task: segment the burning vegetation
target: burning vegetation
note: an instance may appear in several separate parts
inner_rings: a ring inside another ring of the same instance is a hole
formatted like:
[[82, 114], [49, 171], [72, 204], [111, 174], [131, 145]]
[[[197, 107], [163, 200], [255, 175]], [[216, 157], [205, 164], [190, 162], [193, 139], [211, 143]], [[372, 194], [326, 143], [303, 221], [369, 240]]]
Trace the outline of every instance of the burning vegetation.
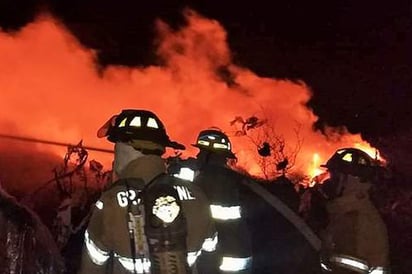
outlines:
[[[358, 135], [349, 134], [345, 129], [329, 129], [327, 136], [313, 130], [313, 123], [318, 119], [305, 105], [311, 97], [310, 88], [303, 83], [259, 77], [247, 68], [234, 64], [226, 39], [226, 32], [218, 22], [203, 17], [191, 10], [185, 10], [187, 25], [179, 30], [173, 30], [160, 19], [156, 24], [158, 36], [156, 43], [158, 57], [162, 65], [141, 68], [137, 67], [107, 66], [103, 69], [99, 68], [94, 51], [83, 47], [65, 28], [58, 20], [48, 15], [41, 15], [35, 21], [13, 34], [0, 32], [0, 67], [1, 109], [0, 132], [70, 143], [82, 139], [85, 145], [110, 149], [108, 143], [96, 137], [96, 131], [106, 118], [124, 108], [144, 108], [153, 110], [164, 120], [171, 136], [186, 144], [192, 143], [200, 129], [212, 126], [218, 126], [231, 137], [239, 165], [253, 175], [264, 177], [273, 176], [277, 171], [267, 170], [285, 160], [283, 168], [278, 166], [278, 172], [292, 167], [295, 172], [313, 175], [313, 169], [340, 147], [360, 146], [372, 150], [374, 149]], [[110, 166], [111, 160], [109, 155], [91, 152], [91, 157], [98, 159], [106, 166]], [[272, 157], [261, 158], [255, 146], [261, 147], [260, 154], [264, 150], [265, 143], [272, 149]], [[62, 156], [63, 148], [41, 146], [42, 150]], [[194, 150], [188, 146], [188, 150], [183, 153], [184, 157], [195, 154]], [[313, 162], [315, 154], [317, 162]]]
[[[20, 197], [35, 193], [51, 203], [59, 204], [63, 198], [55, 196], [56, 191], [64, 196], [80, 193], [75, 204], [87, 207], [87, 197], [93, 197], [91, 186], [98, 189], [107, 181], [112, 159], [110, 154], [84, 149], [83, 144], [110, 150], [110, 143], [96, 137], [96, 131], [108, 117], [122, 109], [129, 108], [150, 109], [157, 113], [165, 123], [169, 133], [175, 139], [187, 145], [193, 143], [199, 130], [212, 126], [219, 127], [228, 134], [233, 143], [233, 149], [239, 160], [236, 166], [254, 176], [270, 180], [280, 175], [295, 174], [299, 181], [309, 184], [311, 179], [323, 172], [320, 166], [338, 149], [344, 147], [355, 147], [365, 151], [373, 158], [381, 157], [374, 148], [357, 134], [351, 134], [344, 128], [327, 128], [324, 133], [312, 130], [317, 118], [306, 105], [311, 97], [311, 89], [304, 83], [260, 77], [247, 68], [234, 63], [226, 39], [226, 32], [218, 22], [201, 16], [194, 11], [186, 10], [186, 26], [176, 31], [160, 20], [156, 24], [158, 36], [156, 46], [160, 65], [141, 67], [108, 66], [100, 68], [94, 50], [86, 48], [77, 41], [58, 20], [49, 15], [42, 15], [16, 33], [0, 32], [0, 133], [18, 136], [25, 136], [65, 143], [84, 141], [76, 146], [50, 146], [38, 143], [24, 143], [1, 139], [0, 146], [0, 179], [8, 190]], [[404, 226], [411, 228], [410, 209], [411, 192], [391, 189], [386, 178], [374, 195], [394, 237], [400, 232], [406, 235]], [[50, 212], [50, 208], [38, 208], [45, 221], [56, 212]], [[182, 158], [196, 154], [190, 145], [183, 153]], [[76, 224], [81, 225], [83, 215], [79, 214]], [[403, 226], [397, 220], [407, 220], [409, 225]], [[398, 252], [393, 252], [395, 264]], [[389, 194], [383, 198], [382, 193]]]

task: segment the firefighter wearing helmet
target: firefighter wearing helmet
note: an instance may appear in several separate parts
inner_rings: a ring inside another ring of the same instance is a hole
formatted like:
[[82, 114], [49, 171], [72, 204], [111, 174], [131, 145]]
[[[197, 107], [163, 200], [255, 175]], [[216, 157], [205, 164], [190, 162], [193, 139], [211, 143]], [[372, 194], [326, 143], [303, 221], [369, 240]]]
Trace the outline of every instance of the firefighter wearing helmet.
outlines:
[[113, 165], [113, 181], [102, 194], [93, 210], [85, 235], [80, 273], [141, 273], [164, 274], [171, 273], [182, 274], [191, 273], [196, 260], [203, 250], [212, 250], [216, 241], [213, 222], [210, 216], [208, 200], [200, 188], [186, 181], [167, 175], [165, 161], [162, 157], [167, 146], [175, 149], [184, 149], [183, 145], [170, 140], [163, 124], [153, 112], [146, 110], [127, 109], [109, 119], [98, 131], [98, 137], [105, 137], [115, 144], [115, 155]]
[[214, 219], [219, 240], [218, 245], [218, 250], [207, 257], [201, 258], [199, 265], [199, 273], [251, 273], [252, 253], [251, 240], [249, 231], [245, 219], [246, 212], [243, 206], [243, 196], [245, 192], [244, 187], [241, 182], [245, 177], [228, 167], [228, 161], [237, 159], [232, 150], [231, 143], [227, 135], [217, 128], [212, 128], [201, 131], [194, 146], [200, 150], [197, 156], [198, 175], [194, 178], [194, 183], [202, 188], [205, 192], [210, 201], [210, 207], [213, 220]]
[[386, 227], [379, 213], [371, 201], [369, 195], [369, 191], [379, 169], [377, 161], [361, 150], [353, 148], [344, 148], [336, 151], [323, 167], [327, 168], [331, 178], [324, 182], [319, 188], [326, 200], [325, 204], [329, 220], [328, 224], [322, 233], [323, 239], [324, 254], [323, 267], [325, 272], [340, 273], [369, 273], [378, 274], [389, 273], [388, 244], [388, 239]]

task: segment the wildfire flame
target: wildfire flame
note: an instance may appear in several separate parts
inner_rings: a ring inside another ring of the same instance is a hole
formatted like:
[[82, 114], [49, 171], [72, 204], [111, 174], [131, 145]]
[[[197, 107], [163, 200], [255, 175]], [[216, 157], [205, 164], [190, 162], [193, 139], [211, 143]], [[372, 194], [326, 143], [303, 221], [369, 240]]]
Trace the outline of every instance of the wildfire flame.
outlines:
[[323, 163], [320, 161], [320, 157], [318, 153], [314, 153], [316, 154], [313, 154], [313, 158], [311, 164], [307, 173], [308, 174], [310, 178], [314, 178], [314, 177], [319, 175], [325, 171], [321, 169], [320, 166]]
[[[56, 19], [48, 15], [42, 15], [16, 33], [11, 34], [0, 31], [0, 133], [14, 134], [64, 142], [75, 143], [82, 139], [85, 145], [111, 149], [113, 144], [96, 137], [96, 131], [108, 118], [126, 108], [140, 108], [153, 110], [162, 119], [171, 138], [185, 144], [188, 148], [184, 156], [194, 155], [197, 151], [189, 145], [194, 142], [199, 131], [210, 126], [216, 126], [224, 130], [230, 137], [240, 165], [254, 174], [259, 175], [258, 155], [255, 146], [247, 138], [234, 136], [234, 130], [229, 123], [237, 116], [261, 116], [268, 120], [269, 125], [285, 138], [286, 143], [293, 145], [296, 139], [295, 125], [299, 125], [299, 135], [303, 142], [297, 157], [294, 168], [312, 176], [318, 174], [317, 167], [340, 147], [357, 146], [374, 150], [360, 136], [346, 133], [333, 140], [313, 131], [312, 126], [317, 118], [305, 105], [311, 97], [311, 89], [304, 83], [260, 77], [248, 69], [234, 64], [226, 39], [226, 31], [217, 21], [205, 18], [188, 9], [185, 13], [187, 25], [175, 32], [159, 19], [157, 24], [158, 38], [157, 55], [164, 61], [162, 66], [137, 67], [109, 66], [102, 71], [98, 70], [94, 50], [83, 47], [71, 33]], [[113, 156], [91, 152], [89, 158], [98, 160], [110, 167]], [[41, 146], [42, 150], [64, 156], [65, 148]]]

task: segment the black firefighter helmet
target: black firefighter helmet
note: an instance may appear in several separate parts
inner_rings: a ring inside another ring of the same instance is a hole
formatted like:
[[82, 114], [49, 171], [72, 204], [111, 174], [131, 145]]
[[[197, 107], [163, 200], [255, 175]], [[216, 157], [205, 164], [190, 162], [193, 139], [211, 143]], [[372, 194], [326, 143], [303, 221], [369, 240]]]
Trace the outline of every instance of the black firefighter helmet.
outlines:
[[229, 158], [236, 159], [236, 157], [231, 149], [231, 143], [227, 135], [219, 129], [215, 128], [209, 128], [211, 129], [202, 130], [199, 134], [197, 138], [196, 144], [191, 145], [200, 149], [223, 155]]
[[338, 149], [326, 163], [320, 166], [325, 167], [330, 171], [335, 171], [366, 179], [371, 178], [375, 176], [377, 171], [381, 168], [379, 160], [373, 158], [368, 154], [362, 150], [355, 148], [341, 148], [343, 149]]
[[169, 139], [164, 126], [160, 119], [151, 111], [138, 109], [126, 109], [121, 111], [121, 113], [113, 117], [113, 120], [105, 135], [110, 142], [127, 142], [133, 140], [148, 140], [166, 147], [170, 147], [176, 149], [185, 149], [185, 146]]

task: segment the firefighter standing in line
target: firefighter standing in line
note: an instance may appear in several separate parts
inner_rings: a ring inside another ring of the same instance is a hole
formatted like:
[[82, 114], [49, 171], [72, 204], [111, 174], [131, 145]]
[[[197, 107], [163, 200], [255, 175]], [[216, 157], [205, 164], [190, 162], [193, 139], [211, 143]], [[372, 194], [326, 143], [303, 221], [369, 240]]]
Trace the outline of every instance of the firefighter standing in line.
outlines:
[[201, 258], [199, 265], [199, 272], [203, 274], [224, 273], [251, 273], [252, 254], [251, 239], [249, 231], [246, 222], [246, 212], [244, 207], [242, 207], [244, 190], [244, 186], [240, 183], [245, 177], [229, 168], [227, 164], [229, 159], [237, 159], [231, 150], [231, 144], [228, 136], [218, 129], [211, 128], [200, 132], [194, 146], [200, 149], [197, 155], [197, 162], [199, 174], [194, 178], [194, 184], [199, 185], [205, 192], [211, 203], [211, 212], [216, 225], [216, 229], [218, 233], [218, 249], [216, 253], [212, 253], [207, 257]]
[[326, 198], [326, 208], [330, 221], [323, 232], [324, 258], [324, 268], [334, 273], [344, 274], [351, 273], [363, 273], [382, 274], [389, 273], [388, 239], [386, 227], [378, 211], [370, 199], [369, 191], [376, 176], [376, 172], [379, 168], [371, 157], [361, 150], [350, 148], [345, 148], [337, 151], [323, 167], [327, 168], [330, 174], [330, 179], [320, 186], [320, 190]]
[[27, 207], [20, 203], [3, 189], [0, 181], [0, 273], [49, 274], [62, 274], [66, 271], [63, 259], [48, 228], [43, 224], [38, 215]]
[[[162, 123], [154, 113], [144, 110], [131, 110], [124, 110], [118, 115], [113, 116], [98, 132], [99, 137], [107, 136], [108, 140], [115, 143], [114, 176], [118, 179], [102, 195], [97, 203], [85, 234], [85, 243], [80, 273], [185, 273], [191, 273], [191, 269], [202, 250], [213, 250], [216, 242], [213, 223], [210, 217], [209, 204], [203, 192], [197, 187], [186, 181], [164, 175], [166, 171], [165, 160], [160, 157], [165, 153], [165, 146], [184, 150], [184, 146], [169, 139]], [[141, 197], [145, 205], [145, 218], [139, 221], [145, 222], [144, 231], [136, 229], [137, 237], [131, 237], [126, 218], [128, 209], [137, 203], [131, 188], [136, 185], [143, 185], [146, 193]]]

